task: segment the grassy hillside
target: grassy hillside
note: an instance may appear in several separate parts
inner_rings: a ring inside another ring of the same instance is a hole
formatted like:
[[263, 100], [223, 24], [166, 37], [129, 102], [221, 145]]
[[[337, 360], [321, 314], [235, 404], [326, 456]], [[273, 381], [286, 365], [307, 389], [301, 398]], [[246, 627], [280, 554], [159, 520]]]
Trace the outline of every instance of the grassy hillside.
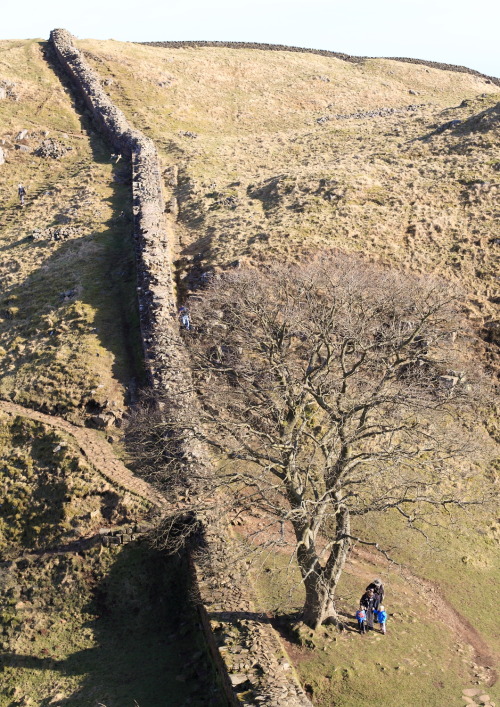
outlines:
[[[308, 252], [324, 246], [359, 251], [415, 272], [438, 273], [467, 288], [471, 316], [482, 324], [495, 316], [499, 243], [495, 242], [496, 202], [498, 198], [499, 88], [479, 77], [386, 60], [369, 60], [359, 64], [313, 55], [240, 49], [200, 48], [169, 49], [108, 42], [83, 41], [79, 44], [106, 82], [108, 92], [134, 123], [155, 139], [165, 161], [167, 190], [172, 181], [171, 165], [179, 168], [179, 182], [172, 190], [180, 208], [176, 224], [183, 256], [198, 256], [197, 266], [227, 267], [236, 260], [257, 266], [268, 258], [301, 259]], [[462, 122], [439, 133], [439, 127], [453, 120]]]
[[[498, 212], [500, 121], [498, 88], [479, 77], [382, 59], [353, 64], [315, 55], [224, 48], [175, 49], [88, 40], [78, 43], [105, 82], [107, 91], [135, 125], [153, 138], [161, 153], [180, 283], [189, 292], [203, 271], [246, 265], [257, 267], [276, 259], [299, 261], [326, 247], [358, 252], [406, 270], [441, 275], [463, 287], [466, 309], [485, 342], [482, 351], [493, 376], [498, 369]], [[96, 135], [85, 111], [44, 57], [45, 45], [36, 41], [0, 42], [0, 86], [7, 87], [7, 97], [0, 100], [0, 146], [7, 158], [0, 166], [0, 397], [56, 413], [81, 424], [100, 412], [115, 444], [121, 436], [121, 421], [141, 373], [136, 314], [127, 165], [112, 162], [110, 148]], [[147, 509], [133, 501], [105, 506], [116, 490], [94, 471], [73, 440], [35, 422], [8, 419], [0, 427], [3, 503], [0, 509], [0, 529], [3, 669], [0, 705], [131, 705], [198, 704], [217, 703], [209, 667], [203, 661], [188, 607], [179, 595], [188, 590], [182, 568], [161, 563], [143, 546], [46, 555], [44, 550], [89, 536], [101, 525], [143, 518]], [[453, 534], [432, 528], [427, 544], [407, 533], [390, 514], [361, 529], [390, 547], [401, 568], [357, 550], [343, 578], [341, 607], [350, 617], [363, 588], [374, 575], [382, 575], [388, 588], [389, 636], [342, 634], [326, 628], [315, 649], [288, 647], [318, 705], [460, 705], [462, 689], [477, 685], [485, 690], [500, 649], [495, 631], [499, 535], [490, 507], [462, 519]], [[294, 574], [284, 570], [284, 555], [276, 554], [255, 577], [262, 609], [278, 615], [296, 610], [302, 598]], [[488, 451], [498, 442], [498, 419], [477, 431]], [[15, 194], [19, 180], [28, 188], [27, 206], [21, 211]], [[498, 467], [486, 467], [492, 481]]]
[[[104, 79], [109, 93], [131, 120], [154, 139], [164, 160], [166, 192], [172, 199], [171, 218], [178, 245], [179, 280], [195, 290], [202, 271], [244, 265], [256, 267], [276, 259], [300, 261], [325, 247], [358, 252], [407, 271], [441, 276], [463, 288], [465, 309], [485, 343], [481, 350], [493, 376], [498, 370], [498, 279], [499, 260], [498, 217], [500, 123], [499, 88], [478, 77], [385, 60], [369, 60], [357, 65], [313, 55], [220, 48], [162, 48], [85, 40], [78, 44]], [[373, 634], [362, 641], [350, 631], [340, 637], [326, 628], [316, 650], [289, 648], [304, 681], [310, 685], [318, 705], [460, 705], [462, 690], [476, 686], [494, 697], [496, 688], [489, 688], [500, 649], [495, 631], [495, 587], [498, 582], [498, 532], [491, 505], [460, 518], [455, 528], [429, 528], [429, 540], [409, 533], [388, 513], [360, 529], [372, 540], [381, 540], [401, 565], [387, 566], [381, 558], [356, 552], [343, 578], [341, 608], [351, 617], [362, 590], [373, 576], [382, 574], [387, 584], [391, 629], [387, 639]], [[302, 594], [292, 571], [274, 571], [288, 565], [281, 555], [274, 555], [255, 573], [262, 609], [278, 615], [298, 609]], [[478, 425], [477, 433], [487, 457], [498, 455], [498, 420], [492, 419], [487, 430]], [[492, 481], [498, 474], [488, 461], [483, 468]]]
[[[0, 99], [0, 147], [5, 159], [0, 170], [0, 707], [59, 705], [120, 707], [218, 704], [217, 691], [189, 600], [189, 577], [183, 565], [162, 558], [141, 541], [104, 548], [90, 540], [101, 527], [127, 525], [149, 518], [150, 506], [98, 473], [76, 439], [52, 426], [29, 419], [32, 406], [81, 424], [108, 426], [94, 435], [111, 438], [119, 455], [122, 417], [142, 375], [137, 324], [128, 166], [111, 162], [109, 147], [94, 133], [86, 115], [44, 57], [45, 44], [35, 41], [0, 42], [0, 86], [7, 87], [7, 97]], [[1, 400], [12, 400], [25, 407], [26, 416], [5, 415]], [[21, 180], [27, 189], [25, 209], [19, 207], [16, 187]]]
[[[120, 416], [124, 409], [126, 392], [137, 360], [138, 340], [134, 330], [135, 296], [131, 233], [130, 200], [126, 169], [111, 164], [109, 148], [94, 134], [87, 131], [88, 123], [75, 109], [70, 93], [44, 59], [40, 42], [0, 42], [2, 62], [0, 79], [12, 86], [12, 95], [0, 103], [0, 141], [7, 160], [0, 167], [0, 225], [3, 255], [0, 270], [2, 289], [0, 300], [0, 395], [21, 403], [58, 411], [73, 419], [79, 419], [104, 407]], [[54, 140], [63, 154], [60, 158], [37, 156], [36, 151], [46, 140]], [[23, 181], [28, 193], [25, 208], [21, 211], [17, 199], [17, 185]]]

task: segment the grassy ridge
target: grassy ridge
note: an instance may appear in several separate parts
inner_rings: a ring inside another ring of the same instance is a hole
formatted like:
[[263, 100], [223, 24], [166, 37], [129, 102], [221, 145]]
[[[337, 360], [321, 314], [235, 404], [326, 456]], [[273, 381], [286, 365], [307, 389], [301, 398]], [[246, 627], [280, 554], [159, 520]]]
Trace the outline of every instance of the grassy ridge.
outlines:
[[[100, 140], [84, 131], [90, 127], [75, 111], [69, 92], [60, 82], [43, 57], [41, 45], [36, 42], [14, 43], [3, 42], [1, 48], [3, 64], [2, 77], [13, 82], [17, 100], [0, 101], [0, 135], [5, 141], [7, 160], [0, 168], [0, 191], [2, 206], [0, 211], [1, 245], [4, 256], [0, 270], [2, 293], [0, 300], [0, 394], [25, 404], [57, 409], [76, 419], [86, 413], [85, 405], [90, 401], [122, 409], [133, 364], [137, 368], [139, 347], [137, 332], [130, 199], [127, 166], [111, 165], [109, 148]], [[59, 159], [37, 157], [33, 152], [49, 136], [69, 151]], [[25, 210], [18, 209], [17, 182], [24, 182], [28, 192]], [[50, 239], [47, 228], [73, 229], [59, 240]], [[30, 240], [35, 228], [47, 234], [37, 241]], [[25, 140], [15, 140], [22, 129], [28, 131]]]

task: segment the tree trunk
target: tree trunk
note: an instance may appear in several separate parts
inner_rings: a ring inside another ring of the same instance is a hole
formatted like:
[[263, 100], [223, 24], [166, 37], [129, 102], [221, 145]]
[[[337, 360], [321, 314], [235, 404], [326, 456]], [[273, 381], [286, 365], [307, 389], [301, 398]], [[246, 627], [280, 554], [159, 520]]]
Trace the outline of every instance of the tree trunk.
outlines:
[[306, 591], [306, 598], [303, 609], [303, 622], [315, 630], [322, 624], [328, 622], [339, 623], [338, 616], [334, 606], [335, 591], [348, 555], [350, 547], [350, 519], [349, 510], [344, 506], [340, 506], [338, 513], [335, 534], [335, 542], [329, 557], [324, 568], [320, 563], [313, 543], [307, 547], [299, 545], [297, 552], [297, 557]]
[[337, 616], [333, 602], [333, 594], [330, 587], [324, 585], [324, 581], [323, 572], [319, 576], [315, 576], [312, 581], [305, 580], [306, 597], [303, 609], [303, 613], [302, 620], [306, 625], [315, 630], [321, 625], [329, 620], [337, 621]]

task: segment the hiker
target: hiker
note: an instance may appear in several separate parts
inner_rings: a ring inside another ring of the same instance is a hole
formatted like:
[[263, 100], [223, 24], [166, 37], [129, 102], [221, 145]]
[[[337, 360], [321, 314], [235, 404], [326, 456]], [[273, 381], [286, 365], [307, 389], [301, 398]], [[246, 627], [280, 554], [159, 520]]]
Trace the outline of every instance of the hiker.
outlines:
[[384, 586], [379, 578], [374, 580], [367, 586], [365, 591], [372, 589], [375, 595], [374, 608], [375, 610], [378, 609], [379, 605], [383, 602], [385, 594]]
[[386, 629], [387, 613], [385, 610], [384, 605], [381, 604], [377, 612], [377, 617], [380, 628], [381, 633], [385, 635], [386, 633]]
[[376, 600], [375, 595], [373, 589], [368, 589], [361, 598], [360, 602], [360, 606], [362, 606], [366, 613], [367, 630], [373, 630], [374, 626], [374, 604]]
[[182, 326], [186, 331], [190, 331], [191, 327], [190, 318], [188, 310], [186, 307], [183, 306], [179, 308], [179, 312], [180, 320]]
[[366, 613], [361, 604], [358, 610], [355, 615], [358, 623], [359, 632], [362, 634], [366, 634]]
[[26, 190], [22, 183], [19, 183], [18, 188], [18, 194], [20, 202], [21, 207], [24, 207], [26, 192]]

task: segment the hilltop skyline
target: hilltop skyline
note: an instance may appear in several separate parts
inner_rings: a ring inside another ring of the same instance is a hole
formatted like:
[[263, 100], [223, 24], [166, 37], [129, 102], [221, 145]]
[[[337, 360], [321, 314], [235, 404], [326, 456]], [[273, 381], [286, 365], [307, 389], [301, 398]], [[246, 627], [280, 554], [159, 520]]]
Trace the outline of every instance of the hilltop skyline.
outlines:
[[107, 39], [126, 41], [204, 40], [217, 41], [246, 41], [290, 45], [374, 57], [409, 57], [465, 66], [495, 77], [500, 76], [500, 56], [496, 48], [495, 32], [500, 20], [499, 5], [488, 0], [479, 0], [471, 13], [463, 2], [422, 0], [399, 3], [394, 0], [383, 0], [375, 5], [366, 0], [348, 4], [333, 0], [291, 0], [287, 3], [282, 0], [243, 0], [235, 5], [227, 0], [216, 0], [209, 4], [194, 0], [187, 5], [177, 0], [162, 6], [153, 0], [143, 0], [140, 16], [132, 0], [101, 2], [89, 0], [84, 14], [74, 5], [58, 0], [50, 0], [42, 4], [27, 0], [21, 13], [16, 7], [4, 8], [0, 33], [0, 39], [48, 38], [51, 28], [64, 27], [80, 38]]

